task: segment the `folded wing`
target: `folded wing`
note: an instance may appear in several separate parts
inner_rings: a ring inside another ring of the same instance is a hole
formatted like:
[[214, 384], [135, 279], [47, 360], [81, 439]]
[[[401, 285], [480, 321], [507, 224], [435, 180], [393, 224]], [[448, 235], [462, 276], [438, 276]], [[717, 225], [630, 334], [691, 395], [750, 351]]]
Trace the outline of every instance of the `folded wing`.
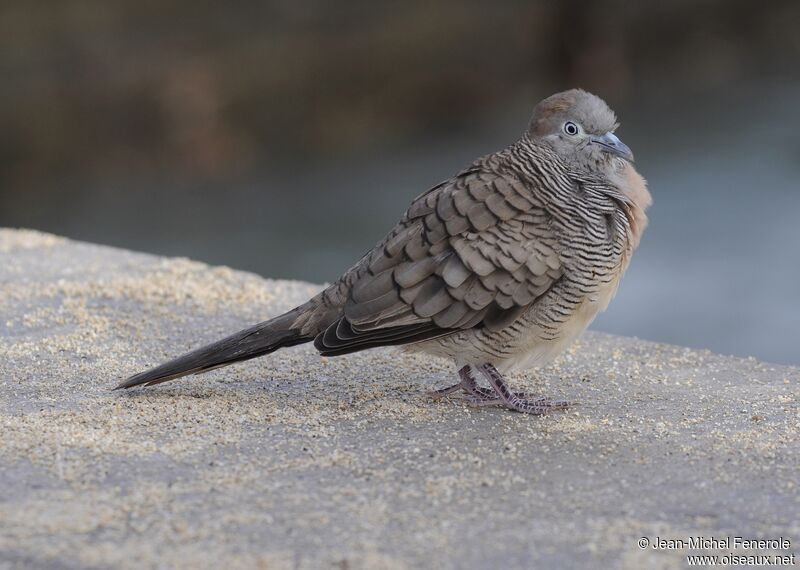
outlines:
[[532, 191], [513, 176], [475, 167], [423, 194], [414, 201], [405, 216], [389, 235], [340, 280], [340, 292], [346, 296], [340, 316], [315, 338], [315, 346], [324, 355], [342, 354], [376, 346], [412, 343], [475, 327], [497, 330], [510, 325], [561, 277], [562, 268], [545, 210]]

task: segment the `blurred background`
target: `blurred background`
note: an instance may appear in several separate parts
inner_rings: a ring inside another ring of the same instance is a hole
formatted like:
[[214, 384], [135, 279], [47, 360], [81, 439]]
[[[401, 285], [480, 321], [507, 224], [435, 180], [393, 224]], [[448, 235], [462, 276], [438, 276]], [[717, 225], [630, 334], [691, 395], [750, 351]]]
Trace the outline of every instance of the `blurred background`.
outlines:
[[800, 364], [800, 191], [800, 1], [675, 0], [662, 2], [508, 0], [489, 2], [439, 1], [400, 2], [295, 0], [216, 3], [199, 0], [74, 0], [69, 2], [5, 0], [0, 5], [0, 226], [35, 228], [79, 239], [162, 254], [186, 256], [278, 278], [330, 281], [384, 235], [415, 196], [482, 155], [508, 145], [523, 132], [534, 103], [553, 92], [578, 85], [605, 97], [623, 121], [618, 134], [633, 150], [655, 198], [650, 227], [615, 300], [592, 328], [778, 362]]

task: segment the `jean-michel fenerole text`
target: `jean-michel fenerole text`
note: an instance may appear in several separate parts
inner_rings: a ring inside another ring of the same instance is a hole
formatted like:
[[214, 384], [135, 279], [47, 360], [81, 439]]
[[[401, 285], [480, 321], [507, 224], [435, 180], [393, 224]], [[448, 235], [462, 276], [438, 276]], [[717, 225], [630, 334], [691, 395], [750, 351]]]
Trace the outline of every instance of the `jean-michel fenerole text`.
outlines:
[[716, 549], [721, 550], [787, 550], [791, 548], [791, 540], [783, 537], [772, 539], [754, 539], [739, 537], [710, 537], [696, 536], [683, 539], [677, 539], [656, 537], [651, 544], [651, 548], [659, 550], [674, 550], [683, 549], [706, 550]]

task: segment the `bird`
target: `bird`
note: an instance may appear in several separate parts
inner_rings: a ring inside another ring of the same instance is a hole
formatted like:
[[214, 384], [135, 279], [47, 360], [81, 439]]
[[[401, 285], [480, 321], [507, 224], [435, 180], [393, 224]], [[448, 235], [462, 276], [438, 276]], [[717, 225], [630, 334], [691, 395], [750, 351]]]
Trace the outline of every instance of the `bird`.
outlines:
[[283, 348], [311, 342], [322, 356], [331, 357], [383, 346], [396, 346], [453, 360], [460, 381], [431, 393], [437, 399], [458, 392], [474, 406], [495, 406], [537, 415], [568, 408], [570, 403], [512, 391], [505, 376], [512, 369], [542, 367], [570, 345], [609, 304], [647, 225], [646, 211], [652, 201], [645, 179], [635, 170], [633, 152], [614, 134], [619, 125], [615, 114], [601, 98], [582, 89], [569, 89], [539, 101], [521, 138], [504, 149], [478, 158], [464, 169], [416, 197], [390, 232], [329, 286], [299, 307], [124, 380], [115, 389], [153, 385], [269, 354]]

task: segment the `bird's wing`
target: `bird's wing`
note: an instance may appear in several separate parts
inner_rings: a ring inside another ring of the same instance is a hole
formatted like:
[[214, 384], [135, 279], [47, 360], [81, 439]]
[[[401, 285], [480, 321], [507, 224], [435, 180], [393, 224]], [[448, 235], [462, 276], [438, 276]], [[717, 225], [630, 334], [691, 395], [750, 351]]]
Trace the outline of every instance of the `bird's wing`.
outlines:
[[394, 229], [333, 287], [341, 295], [340, 316], [315, 338], [315, 346], [325, 355], [341, 354], [375, 346], [411, 343], [475, 327], [497, 330], [506, 327], [559, 279], [562, 268], [544, 207], [532, 191], [513, 175], [476, 166], [418, 196]]

